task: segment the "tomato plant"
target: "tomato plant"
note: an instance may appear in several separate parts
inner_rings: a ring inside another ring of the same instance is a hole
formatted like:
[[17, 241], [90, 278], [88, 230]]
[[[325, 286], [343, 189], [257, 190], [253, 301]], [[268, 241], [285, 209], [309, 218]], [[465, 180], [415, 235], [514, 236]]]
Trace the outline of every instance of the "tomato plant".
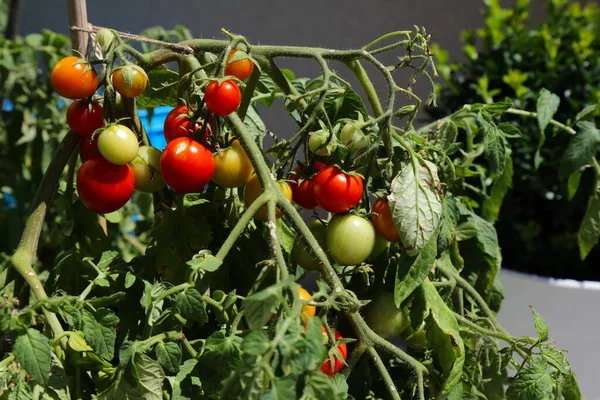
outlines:
[[144, 70], [138, 66], [135, 65], [131, 66], [127, 65], [119, 68], [114, 71], [111, 78], [116, 91], [122, 96], [126, 98], [133, 98], [142, 94], [146, 88], [148, 83], [148, 78]]
[[[515, 109], [518, 105], [492, 101], [461, 106], [452, 114], [422, 127], [417, 124], [424, 103], [412, 86], [417, 79], [431, 85], [436, 72], [430, 38], [423, 28], [387, 34], [356, 49], [335, 50], [322, 48], [250, 44], [244, 37], [224, 31], [225, 39], [195, 39], [182, 27], [169, 31], [157, 27], [144, 32], [155, 40], [112, 31], [103, 38], [90, 62], [101, 63], [105, 73], [99, 84], [107, 127], [92, 137], [66, 131], [64, 111], [56, 112], [63, 128], [49, 130], [47, 104], [33, 112], [18, 102], [0, 149], [34, 185], [11, 191], [15, 180], [0, 167], [0, 174], [10, 185], [0, 187], [2, 206], [11, 192], [32, 211], [19, 234], [0, 235], [14, 254], [0, 250], [0, 396], [20, 398], [173, 398], [432, 399], [484, 397], [498, 399], [581, 399], [575, 376], [565, 354], [557, 348], [542, 317], [534, 311], [535, 335], [520, 337], [506, 331], [496, 317], [504, 295], [498, 274], [502, 260], [501, 247], [486, 210], [499, 207], [510, 188], [511, 145], [520, 135], [503, 117], [514, 112], [560, 130], [575, 130], [543, 113]], [[169, 142], [162, 153], [149, 146], [138, 109], [177, 105], [165, 125]], [[224, 81], [228, 50], [239, 46], [249, 50], [256, 68], [242, 92], [234, 81]], [[127, 65], [147, 71], [149, 88], [133, 100], [115, 90], [110, 77]], [[277, 66], [282, 56], [314, 60], [321, 70], [315, 77], [301, 77]], [[291, 132], [273, 132], [261, 117], [263, 107], [279, 107], [296, 126]], [[299, 194], [298, 204], [322, 206], [308, 226], [292, 201], [294, 191]], [[27, 213], [21, 205], [16, 215], [0, 207], [1, 230]], [[335, 150], [319, 155], [322, 146], [311, 146], [311, 133], [325, 131], [324, 147], [335, 144]], [[198, 137], [197, 126], [211, 115], [216, 126], [209, 136]], [[36, 91], [34, 85], [10, 94], [13, 100]], [[399, 334], [408, 346], [399, 346], [385, 338]], [[395, 226], [394, 244], [382, 239]], [[583, 138], [595, 135], [588, 119], [587, 125]], [[73, 156], [79, 142], [82, 165]], [[31, 138], [30, 117], [35, 119], [35, 138]], [[36, 104], [48, 101], [51, 95], [35, 97]], [[398, 69], [411, 70], [408, 83]], [[9, 85], [21, 76], [10, 73]], [[47, 136], [56, 147], [46, 147]], [[434, 90], [428, 100], [435, 104]]]
[[70, 56], [62, 59], [53, 67], [50, 78], [51, 85], [56, 92], [62, 96], [71, 99], [82, 99], [90, 96], [95, 92], [98, 85], [98, 80], [97, 75], [93, 68], [84, 60], [74, 56]]
[[147, 193], [153, 193], [163, 188], [165, 184], [160, 171], [160, 161], [162, 153], [156, 148], [149, 146], [140, 146], [136, 158], [130, 163], [135, 177], [135, 189]]
[[206, 87], [205, 98], [206, 105], [210, 111], [216, 115], [223, 116], [229, 115], [237, 109], [241, 101], [241, 91], [234, 81], [229, 80], [221, 83], [217, 81], [212, 82]]
[[124, 206], [133, 194], [135, 186], [135, 180], [133, 171], [129, 165], [115, 165], [101, 158], [92, 158], [82, 164], [77, 175], [77, 191], [80, 199], [85, 206], [96, 213], [109, 213], [115, 211]]
[[163, 151], [160, 161], [160, 170], [163, 178], [168, 185], [174, 190], [179, 193], [191, 193], [200, 191], [210, 180], [214, 172], [214, 163], [212, 154], [208, 149], [197, 142], [189, 138], [182, 137], [171, 141]]
[[[188, 137], [192, 138], [202, 127], [202, 121], [197, 121], [192, 129], [191, 124], [191, 120], [188, 108], [185, 104], [181, 104], [170, 111], [165, 119], [164, 126], [164, 135], [167, 142], [168, 143], [173, 140], [180, 137]], [[214, 120], [212, 116], [209, 116], [202, 139], [206, 140], [210, 134], [216, 130]]]
[[229, 75], [234, 76], [240, 80], [245, 80], [250, 77], [254, 69], [254, 64], [245, 52], [234, 48], [229, 54], [227, 63], [224, 74], [227, 76]]
[[351, 214], [344, 215], [336, 215], [328, 222], [326, 233], [326, 247], [328, 252], [335, 261], [342, 265], [356, 265], [361, 263], [367, 259], [375, 247], [376, 234], [372, 224], [366, 218]]
[[104, 158], [110, 162], [117, 165], [123, 165], [132, 162], [137, 156], [139, 148], [138, 139], [135, 133], [125, 126], [118, 124], [111, 124], [104, 129], [98, 136], [98, 149]]
[[254, 169], [251, 162], [241, 144], [236, 139], [231, 146], [215, 154], [214, 158], [215, 170], [212, 179], [218, 185], [225, 188], [234, 188], [242, 186], [254, 173]]
[[314, 193], [318, 204], [326, 210], [333, 213], [343, 213], [348, 211], [357, 206], [361, 199], [363, 192], [363, 184], [361, 176], [346, 174], [335, 166], [331, 165], [324, 168], [318, 173], [314, 179]]
[[84, 138], [93, 134], [97, 130], [104, 126], [103, 113], [102, 107], [97, 103], [90, 103], [84, 100], [77, 100], [71, 104], [67, 110], [66, 119], [71, 130]]

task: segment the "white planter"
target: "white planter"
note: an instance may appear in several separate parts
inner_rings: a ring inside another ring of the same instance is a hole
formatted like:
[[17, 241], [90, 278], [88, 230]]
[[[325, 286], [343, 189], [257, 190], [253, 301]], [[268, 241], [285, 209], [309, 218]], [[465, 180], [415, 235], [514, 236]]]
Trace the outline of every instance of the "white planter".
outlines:
[[559, 348], [568, 351], [568, 358], [580, 384], [582, 395], [588, 400], [600, 400], [600, 369], [597, 364], [600, 359], [600, 282], [580, 281], [546, 278], [505, 270], [501, 270], [501, 277], [504, 287], [505, 298], [498, 316], [500, 323], [514, 335], [528, 335], [535, 336], [532, 315], [529, 305], [533, 306], [544, 318], [548, 322], [550, 336]]

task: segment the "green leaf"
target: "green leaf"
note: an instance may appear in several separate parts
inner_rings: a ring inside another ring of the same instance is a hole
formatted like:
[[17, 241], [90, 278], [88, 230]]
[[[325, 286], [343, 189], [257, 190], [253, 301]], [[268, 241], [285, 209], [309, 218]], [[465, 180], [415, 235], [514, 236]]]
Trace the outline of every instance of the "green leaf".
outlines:
[[567, 184], [567, 197], [570, 202], [574, 197], [578, 190], [582, 174], [582, 170], [579, 170], [574, 172], [569, 176]]
[[412, 294], [414, 290], [422, 284], [432, 269], [437, 253], [437, 234], [434, 234], [427, 243], [421, 252], [415, 256], [410, 256], [405, 253], [402, 253], [398, 262], [395, 280], [394, 293], [395, 306], [398, 307]]
[[591, 157], [595, 155], [600, 144], [600, 132], [591, 121], [582, 121], [577, 124], [578, 132], [571, 139], [561, 159], [559, 167], [559, 176], [562, 180], [566, 179], [573, 173], [579, 170], [585, 165], [590, 162]]
[[582, 396], [574, 373], [572, 371], [565, 379], [563, 383], [562, 390], [562, 394], [565, 400], [581, 400]]
[[588, 201], [586, 212], [581, 223], [577, 236], [581, 259], [584, 260], [592, 249], [596, 246], [600, 237], [600, 182], [594, 193], [590, 197]]
[[476, 236], [478, 231], [477, 227], [474, 223], [470, 221], [465, 221], [467, 222], [462, 223], [456, 227], [455, 233], [457, 241], [467, 240]]
[[155, 349], [156, 357], [162, 368], [169, 373], [174, 374], [178, 373], [181, 362], [182, 356], [181, 349], [179, 345], [173, 342], [162, 343], [162, 342], [156, 345]]
[[460, 380], [465, 359], [465, 349], [458, 325], [453, 313], [448, 307], [435, 288], [429, 279], [426, 279], [423, 286], [427, 303], [431, 311], [427, 319], [426, 333], [428, 342], [437, 356], [439, 363], [442, 368], [444, 381], [441, 387], [438, 397], [441, 398], [449, 394]]
[[116, 337], [116, 332], [115, 328], [119, 322], [119, 318], [111, 311], [107, 309], [102, 308], [98, 310], [93, 314], [85, 308], [83, 311], [83, 319], [81, 328], [83, 331], [87, 342], [94, 350], [97, 355], [107, 360], [111, 360], [114, 356], [114, 348]]
[[147, 72], [148, 77], [149, 79], [147, 88], [141, 95], [136, 98], [138, 107], [143, 108], [148, 108], [162, 106], [168, 106], [175, 107], [177, 104], [177, 87], [179, 79], [179, 74], [171, 70], [155, 69]]
[[97, 266], [100, 270], [105, 271], [113, 262], [119, 258], [119, 252], [115, 251], [106, 251], [102, 253], [100, 260], [97, 265]]
[[93, 350], [87, 343], [84, 338], [82, 333], [80, 332], [74, 332], [69, 335], [68, 343], [69, 345], [73, 350], [78, 352], [93, 351]]
[[[198, 365], [194, 373], [198, 372], [198, 375], [203, 385], [203, 389], [209, 392], [219, 392], [221, 389], [226, 390], [222, 381], [231, 375], [232, 371], [240, 368], [241, 364], [241, 338], [232, 336], [226, 336], [223, 331], [217, 331], [207, 338], [204, 348], [204, 352], [200, 358]], [[231, 379], [237, 379], [233, 375]], [[205, 367], [210, 365], [210, 369]]]
[[497, 126], [493, 125], [489, 125], [485, 131], [483, 142], [484, 146], [484, 155], [489, 164], [491, 172], [497, 175], [502, 175], [506, 162], [505, 160], [506, 156], [506, 144]]
[[594, 104], [586, 107], [577, 114], [575, 118], [575, 123], [585, 120], [593, 120], [596, 115], [600, 105], [598, 104]]
[[308, 374], [305, 390], [306, 395], [312, 396], [316, 399], [335, 399], [335, 387], [332, 382], [330, 378], [324, 374], [320, 372], [314, 372], [309, 375]]
[[452, 144], [456, 142], [456, 139], [458, 134], [458, 130], [456, 125], [451, 119], [444, 124], [440, 136], [440, 145], [442, 149], [447, 150]]
[[117, 224], [121, 222], [126, 218], [122, 209], [120, 209], [110, 213], [103, 214], [106, 219], [108, 222]]
[[133, 399], [156, 400], [163, 400], [162, 389], [164, 378], [164, 373], [159, 363], [143, 353], [136, 352], [133, 356], [130, 362], [129, 367], [136, 371], [134, 373], [138, 379], [137, 384], [133, 385], [129, 383], [125, 383], [125, 390], [127, 397]]
[[292, 399], [296, 398], [296, 381], [290, 377], [274, 379], [272, 382], [273, 386], [271, 390], [264, 395], [260, 400], [285, 400]]
[[530, 307], [532, 311], [534, 319], [534, 325], [540, 341], [545, 341], [548, 339], [549, 329], [548, 331], [548, 326], [546, 322], [542, 316], [530, 305]]
[[513, 125], [509, 123], [501, 123], [499, 124], [498, 125], [498, 129], [503, 133], [505, 137], [512, 138], [517, 138], [522, 137], [522, 133], [521, 132], [518, 128]]
[[283, 219], [277, 219], [277, 231], [278, 241], [283, 249], [289, 254], [292, 250], [296, 236], [295, 232], [285, 223]]
[[48, 384], [51, 368], [51, 349], [49, 339], [37, 330], [30, 327], [23, 333], [16, 337], [13, 348], [13, 353], [16, 359], [23, 367], [33, 377], [34, 381], [44, 385]]
[[270, 345], [269, 340], [268, 334], [264, 331], [253, 331], [247, 335], [242, 344], [242, 350], [247, 354], [256, 356], [261, 355], [267, 351]]
[[442, 204], [438, 192], [439, 180], [436, 166], [427, 160], [424, 165], [413, 159], [414, 164], [410, 163], [404, 167], [391, 183], [391, 193], [388, 197], [394, 224], [398, 230], [401, 242], [405, 249], [407, 254], [413, 256], [419, 253], [432, 237], [442, 217]]
[[176, 298], [176, 304], [181, 314], [184, 318], [202, 323], [208, 322], [208, 315], [207, 315], [205, 302], [201, 294], [195, 288], [190, 288], [178, 294]]
[[32, 400], [33, 396], [30, 386], [25, 381], [25, 374], [17, 376], [19, 377], [11, 382], [16, 385], [8, 393], [7, 400]]
[[558, 109], [560, 102], [560, 98], [556, 95], [544, 88], [540, 91], [540, 95], [537, 101], [536, 107], [538, 123], [541, 132], [544, 132], [547, 126], [550, 122]]
[[248, 107], [246, 115], [244, 119], [244, 124], [254, 141], [262, 148], [263, 144], [264, 136], [266, 135], [267, 131], [266, 127], [259, 114], [255, 106], [252, 105]]
[[545, 362], [537, 362], [527, 368], [523, 369], [514, 379], [509, 386], [506, 392], [506, 398], [513, 400], [545, 400], [554, 398], [553, 394], [554, 380], [547, 372], [547, 366]]
[[244, 316], [248, 325], [251, 330], [257, 330], [262, 328], [270, 319], [279, 303], [279, 287], [275, 286], [271, 286], [245, 299], [243, 303]]
[[497, 220], [505, 195], [512, 186], [513, 174], [513, 166], [512, 157], [507, 154], [504, 170], [501, 176], [497, 177], [492, 185], [489, 196], [484, 200], [482, 212], [483, 218], [493, 222]]
[[201, 253], [193, 256], [193, 258], [186, 263], [194, 272], [212, 272], [217, 271], [220, 266], [222, 265], [222, 261], [211, 254]]
[[570, 367], [566, 358], [566, 355], [561, 351], [554, 347], [543, 348], [545, 349], [541, 353], [542, 358], [551, 366], [558, 370], [562, 374], [567, 376], [570, 372]]

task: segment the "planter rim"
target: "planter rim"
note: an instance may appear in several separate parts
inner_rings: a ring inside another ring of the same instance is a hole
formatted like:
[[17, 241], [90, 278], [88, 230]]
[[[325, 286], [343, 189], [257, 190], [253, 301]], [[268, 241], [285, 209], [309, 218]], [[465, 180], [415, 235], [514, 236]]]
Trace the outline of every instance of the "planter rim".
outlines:
[[548, 284], [554, 286], [575, 289], [579, 289], [600, 291], [600, 281], [589, 281], [585, 280], [581, 281], [572, 279], [567, 279], [547, 277], [511, 270], [510, 269], [502, 268], [503, 273], [519, 277], [526, 279]]

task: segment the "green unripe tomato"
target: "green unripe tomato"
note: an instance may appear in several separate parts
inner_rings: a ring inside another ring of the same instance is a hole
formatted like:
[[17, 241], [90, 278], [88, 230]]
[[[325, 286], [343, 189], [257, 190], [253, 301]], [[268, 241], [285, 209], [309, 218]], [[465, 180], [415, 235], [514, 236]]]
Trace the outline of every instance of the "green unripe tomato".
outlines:
[[128, 128], [126, 126], [118, 124], [113, 124], [106, 127], [100, 134], [98, 138], [98, 148], [103, 157], [112, 164], [123, 165], [130, 163], [135, 159], [138, 153], [139, 147], [137, 136]]
[[310, 134], [309, 143], [309, 148], [312, 153], [319, 156], [329, 156], [334, 152], [337, 147], [336, 140], [335, 136], [333, 136], [328, 144], [324, 145], [329, 137], [329, 131], [322, 129]]
[[326, 232], [326, 247], [329, 253], [334, 260], [341, 265], [357, 265], [366, 260], [371, 253], [375, 245], [376, 238], [376, 234], [373, 226], [368, 219], [352, 214], [346, 214], [344, 215], [336, 215], [329, 221]]
[[380, 255], [388, 250], [390, 246], [390, 242], [386, 240], [382, 237], [380, 235], [376, 235], [375, 244], [371, 253], [368, 258], [368, 260], [373, 261], [375, 261]]
[[130, 163], [135, 177], [135, 186], [136, 190], [147, 193], [153, 193], [163, 188], [165, 184], [160, 172], [160, 160], [162, 153], [156, 148], [149, 146], [141, 146], [135, 159]]
[[340, 134], [340, 140], [349, 150], [354, 151], [359, 150], [364, 147], [368, 144], [367, 138], [364, 134], [361, 129], [357, 128], [355, 124], [351, 123], [347, 123], [343, 128]]
[[115, 40], [115, 34], [109, 29], [103, 28], [97, 32], [97, 40], [103, 52], [106, 53]]
[[409, 321], [403, 310], [396, 307], [394, 300], [394, 295], [388, 292], [382, 292], [367, 306], [366, 315], [366, 322], [372, 330], [383, 338], [387, 339], [395, 337], [401, 334], [409, 325]]
[[[292, 249], [292, 256], [299, 266], [308, 271], [314, 271], [318, 270], [321, 264], [317, 257], [306, 243], [297, 236]], [[316, 218], [308, 226], [318, 242], [324, 249], [325, 245], [326, 225]]]

